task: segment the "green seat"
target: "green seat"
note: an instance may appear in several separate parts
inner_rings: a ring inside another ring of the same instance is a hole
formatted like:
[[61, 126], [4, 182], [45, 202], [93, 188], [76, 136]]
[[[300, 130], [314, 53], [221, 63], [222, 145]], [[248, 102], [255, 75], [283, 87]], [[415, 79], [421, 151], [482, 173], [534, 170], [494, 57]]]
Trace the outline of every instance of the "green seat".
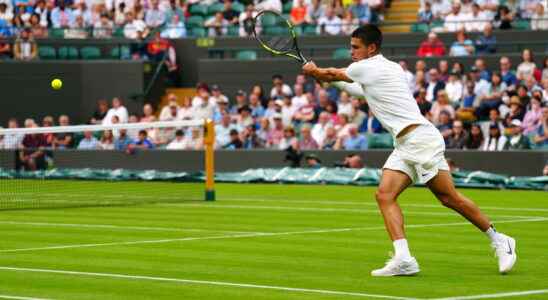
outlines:
[[411, 26], [411, 32], [415, 32], [420, 33], [420, 32], [425, 33], [429, 32], [429, 28], [428, 24], [422, 23], [416, 23]]
[[58, 28], [51, 28], [49, 31], [49, 37], [52, 38], [64, 38], [64, 29]]
[[48, 46], [39, 46], [38, 49], [39, 58], [48, 60], [51, 59], [56, 59], [56, 51], [54, 47]]
[[187, 28], [191, 29], [197, 27], [202, 27], [204, 22], [204, 18], [200, 16], [192, 16], [190, 17], [189, 17], [186, 23], [187, 27]]
[[129, 47], [127, 46], [118, 46], [120, 47], [115, 47], [111, 49], [110, 53], [110, 57], [113, 59], [127, 59], [131, 58], [131, 52]]
[[233, 36], [235, 37], [239, 36], [239, 26], [237, 25], [229, 25], [227, 29], [227, 35], [229, 36]]
[[289, 1], [283, 5], [283, 13], [290, 13], [291, 9], [292, 9], [292, 5], [293, 1]]
[[100, 59], [101, 57], [101, 52], [99, 48], [98, 47], [88, 46], [80, 49], [80, 52], [82, 59], [89, 60], [96, 59]]
[[265, 27], [264, 28], [273, 26], [277, 25], [276, 22], [276, 17], [270, 14], [264, 14], [261, 18], [261, 26]]
[[368, 148], [371, 149], [388, 149], [393, 148], [393, 141], [392, 136], [388, 133], [380, 133], [378, 134], [368, 134], [367, 136], [368, 144]]
[[213, 15], [217, 13], [218, 12], [222, 12], [224, 9], [224, 5], [221, 3], [217, 3], [210, 5], [208, 8], [208, 15]]
[[444, 25], [444, 20], [433, 20], [431, 24], [430, 25], [430, 29], [434, 28], [443, 27]]
[[205, 37], [207, 36], [207, 32], [206, 28], [200, 27], [194, 27], [196, 28], [192, 28], [190, 33], [192, 37]]
[[349, 59], [351, 58], [351, 54], [349, 49], [344, 48], [341, 48], [337, 49], [333, 52], [332, 57], [334, 59]]
[[77, 48], [73, 47], [71, 47], [63, 46], [58, 49], [58, 58], [61, 59], [78, 59], [79, 57], [78, 51]]
[[514, 21], [512, 25], [513, 25], [514, 29], [521, 30], [530, 30], [530, 22], [527, 20], [516, 20], [518, 21]]
[[113, 37], [124, 37], [124, 31], [122, 26], [117, 26], [116, 28], [115, 26], [113, 33]]
[[241, 51], [238, 51], [235, 58], [241, 60], [257, 60], [257, 54], [255, 51], [251, 50], [245, 50]]
[[238, 2], [234, 2], [232, 5], [233, 10], [234, 10], [240, 13], [244, 12], [245, 8], [246, 7], [242, 4]]
[[277, 26], [271, 26], [267, 27], [264, 27], [263, 33], [266, 35], [273, 36], [278, 36], [287, 35], [288, 30], [286, 28]]
[[190, 13], [191, 15], [195, 15], [206, 16], [208, 11], [208, 10], [207, 6], [199, 4], [195, 4], [190, 7]]
[[304, 27], [304, 31], [303, 34], [306, 35], [310, 36], [314, 36], [318, 34], [317, 31], [316, 26], [312, 25], [308, 25]]

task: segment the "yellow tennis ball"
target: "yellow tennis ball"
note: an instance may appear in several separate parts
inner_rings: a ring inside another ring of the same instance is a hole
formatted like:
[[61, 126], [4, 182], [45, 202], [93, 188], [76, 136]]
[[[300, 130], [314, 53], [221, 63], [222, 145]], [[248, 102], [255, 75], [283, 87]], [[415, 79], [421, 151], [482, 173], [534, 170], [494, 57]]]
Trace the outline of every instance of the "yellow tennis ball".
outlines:
[[62, 82], [61, 80], [56, 78], [57, 79], [53, 79], [51, 83], [51, 87], [56, 90], [60, 89], [62, 86]]

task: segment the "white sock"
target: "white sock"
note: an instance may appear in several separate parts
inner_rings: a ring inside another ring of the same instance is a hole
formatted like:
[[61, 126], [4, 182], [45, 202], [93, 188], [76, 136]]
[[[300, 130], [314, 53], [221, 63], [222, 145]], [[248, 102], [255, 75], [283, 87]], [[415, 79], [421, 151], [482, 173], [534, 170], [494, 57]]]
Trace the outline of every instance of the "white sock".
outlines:
[[492, 226], [490, 226], [489, 229], [484, 232], [486, 235], [491, 241], [492, 242], [496, 242], [498, 239], [498, 234], [494, 227]]
[[399, 239], [392, 242], [395, 250], [395, 257], [403, 260], [407, 260], [411, 259], [411, 256], [407, 240], [405, 239]]

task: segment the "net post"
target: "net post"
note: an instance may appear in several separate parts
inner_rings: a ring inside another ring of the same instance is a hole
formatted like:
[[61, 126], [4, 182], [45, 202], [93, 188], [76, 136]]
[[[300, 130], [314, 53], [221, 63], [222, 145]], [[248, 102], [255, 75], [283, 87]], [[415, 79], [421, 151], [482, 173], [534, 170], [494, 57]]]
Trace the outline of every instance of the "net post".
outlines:
[[206, 119], [204, 124], [205, 134], [204, 140], [205, 152], [205, 171], [206, 177], [205, 184], [206, 182], [205, 199], [207, 201], [215, 201], [214, 178], [214, 144], [215, 140], [214, 123], [211, 119]]

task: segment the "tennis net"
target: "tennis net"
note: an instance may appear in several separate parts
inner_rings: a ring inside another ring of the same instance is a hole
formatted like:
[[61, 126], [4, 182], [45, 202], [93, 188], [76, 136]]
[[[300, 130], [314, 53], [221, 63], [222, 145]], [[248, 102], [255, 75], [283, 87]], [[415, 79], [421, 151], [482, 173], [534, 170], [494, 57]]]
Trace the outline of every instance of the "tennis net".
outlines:
[[38, 127], [28, 119], [24, 128], [0, 129], [0, 209], [19, 209], [87, 206], [130, 205], [160, 202], [174, 202], [194, 200], [214, 200], [213, 177], [213, 147], [214, 135], [212, 122], [200, 120], [119, 124], [107, 125], [90, 125], [47, 127]]

